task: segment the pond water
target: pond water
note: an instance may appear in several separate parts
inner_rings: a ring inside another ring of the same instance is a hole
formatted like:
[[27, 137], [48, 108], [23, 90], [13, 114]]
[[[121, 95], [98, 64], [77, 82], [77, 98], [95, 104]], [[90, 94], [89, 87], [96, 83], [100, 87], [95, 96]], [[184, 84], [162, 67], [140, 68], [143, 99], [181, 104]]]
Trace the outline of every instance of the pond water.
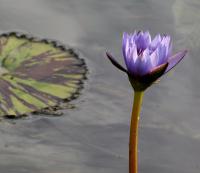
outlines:
[[70, 103], [75, 105], [75, 109], [62, 110], [64, 115], [60, 117], [40, 116], [35, 115], [22, 119], [11, 121], [0, 121], [0, 173], [7, 173], [123, 173], [128, 172], [128, 145], [129, 125], [132, 100], [132, 90], [126, 76], [115, 68], [111, 64], [105, 57], [105, 50], [110, 50], [122, 64], [121, 51], [121, 37], [123, 31], [132, 31], [136, 29], [150, 30], [151, 34], [162, 33], [167, 33], [173, 36], [174, 44], [174, 51], [187, 48], [189, 52], [185, 59], [168, 75], [162, 78], [161, 82], [148, 89], [145, 95], [140, 124], [139, 168], [141, 173], [199, 173], [200, 167], [200, 90], [200, 59], [199, 55], [200, 39], [200, 0], [194, 0], [77, 0], [0, 0], [0, 32], [15, 31], [20, 31], [32, 34], [36, 36], [58, 40], [75, 48], [81, 52], [81, 56], [85, 58], [89, 68], [88, 80], [79, 98]]

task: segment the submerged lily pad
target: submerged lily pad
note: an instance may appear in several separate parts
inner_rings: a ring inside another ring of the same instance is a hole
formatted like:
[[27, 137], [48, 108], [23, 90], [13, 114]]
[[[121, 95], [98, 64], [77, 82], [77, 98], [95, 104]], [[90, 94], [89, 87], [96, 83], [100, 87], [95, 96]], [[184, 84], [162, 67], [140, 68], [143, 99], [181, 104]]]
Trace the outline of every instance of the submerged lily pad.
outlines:
[[76, 53], [71, 49], [67, 49], [61, 45], [54, 41], [42, 40], [22, 34], [16, 33], [9, 33], [0, 35], [0, 103], [0, 116], [17, 116], [41, 110], [42, 109], [59, 105], [64, 100], [71, 100], [82, 86], [82, 81], [85, 77], [86, 71], [86, 67], [84, 61], [78, 57]]

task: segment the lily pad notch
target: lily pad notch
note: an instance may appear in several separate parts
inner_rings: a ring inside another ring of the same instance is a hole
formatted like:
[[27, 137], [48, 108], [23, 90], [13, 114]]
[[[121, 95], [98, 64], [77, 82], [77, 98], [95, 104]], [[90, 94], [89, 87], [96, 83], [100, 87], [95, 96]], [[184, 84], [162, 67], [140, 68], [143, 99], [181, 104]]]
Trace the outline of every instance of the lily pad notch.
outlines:
[[87, 68], [84, 60], [80, 58], [76, 52], [71, 48], [67, 48], [63, 45], [57, 42], [46, 39], [41, 39], [28, 35], [15, 32], [8, 33], [0, 34], [0, 116], [13, 117], [19, 117], [31, 113], [41, 111], [47, 108], [59, 107], [60, 103], [72, 100], [78, 96], [80, 91], [83, 87], [83, 82], [86, 78]]

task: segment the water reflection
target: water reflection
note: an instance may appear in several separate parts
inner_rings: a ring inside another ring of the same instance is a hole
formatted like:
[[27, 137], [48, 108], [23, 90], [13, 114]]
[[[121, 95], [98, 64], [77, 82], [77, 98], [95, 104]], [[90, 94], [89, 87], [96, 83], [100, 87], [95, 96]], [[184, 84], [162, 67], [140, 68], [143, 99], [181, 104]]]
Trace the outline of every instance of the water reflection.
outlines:
[[7, 122], [0, 123], [0, 172], [19, 173], [25, 172], [52, 173], [62, 173], [66, 172], [73, 173], [119, 173], [128, 171], [128, 155], [127, 151], [130, 113], [132, 98], [132, 91], [125, 75], [116, 70], [104, 57], [105, 48], [112, 51], [119, 61], [123, 63], [121, 56], [121, 35], [123, 31], [130, 31], [136, 29], [149, 29], [153, 35], [159, 32], [172, 34], [176, 51], [185, 48], [189, 48], [189, 54], [179, 66], [170, 74], [162, 79], [161, 83], [149, 89], [146, 93], [142, 113], [140, 133], [140, 173], [158, 173], [162, 172], [187, 173], [199, 173], [200, 143], [200, 127], [199, 108], [200, 100], [199, 90], [200, 86], [199, 49], [199, 10], [200, 2], [196, 0], [171, 0], [167, 1], [161, 0], [84, 0], [21, 0], [19, 4], [12, 0], [0, 0], [0, 31], [17, 30], [29, 32], [35, 35], [56, 39], [79, 49], [86, 58], [90, 70], [89, 79], [79, 99], [73, 102], [77, 107], [73, 110], [64, 110], [64, 116], [55, 118], [49, 117], [30, 117], [23, 120], [19, 120], [14, 124]]

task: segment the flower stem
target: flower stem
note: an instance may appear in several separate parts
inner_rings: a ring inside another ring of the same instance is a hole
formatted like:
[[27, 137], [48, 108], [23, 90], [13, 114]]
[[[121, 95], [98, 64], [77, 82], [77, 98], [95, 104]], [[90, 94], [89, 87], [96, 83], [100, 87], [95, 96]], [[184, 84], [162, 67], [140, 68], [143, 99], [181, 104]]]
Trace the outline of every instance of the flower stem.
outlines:
[[140, 113], [142, 102], [143, 97], [144, 93], [143, 91], [137, 91], [136, 93], [135, 91], [134, 98], [132, 112], [130, 128], [130, 132], [129, 147], [129, 173], [138, 173], [138, 128]]

